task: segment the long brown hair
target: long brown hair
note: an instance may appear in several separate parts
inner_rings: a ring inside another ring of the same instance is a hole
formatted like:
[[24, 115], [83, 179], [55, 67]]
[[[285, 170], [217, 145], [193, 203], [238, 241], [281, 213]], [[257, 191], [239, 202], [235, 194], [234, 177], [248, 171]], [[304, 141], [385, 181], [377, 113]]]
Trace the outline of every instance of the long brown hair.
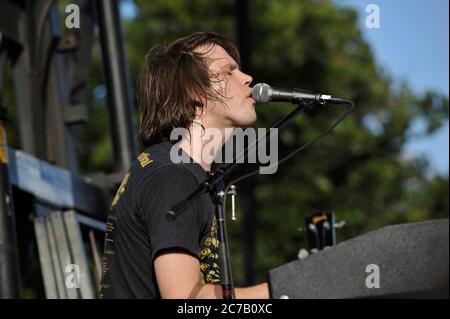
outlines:
[[196, 116], [196, 108], [204, 109], [203, 100], [217, 100], [224, 97], [211, 88], [215, 75], [210, 72], [208, 67], [209, 63], [205, 56], [207, 52], [200, 52], [194, 51], [199, 47], [207, 45], [220, 45], [239, 65], [240, 59], [238, 50], [228, 39], [221, 35], [209, 32], [197, 32], [177, 40], [170, 45], [153, 47], [145, 57], [144, 63], [137, 82], [137, 96], [140, 112], [140, 122], [138, 138], [141, 144], [146, 147], [169, 139], [171, 131], [176, 127], [188, 128]]

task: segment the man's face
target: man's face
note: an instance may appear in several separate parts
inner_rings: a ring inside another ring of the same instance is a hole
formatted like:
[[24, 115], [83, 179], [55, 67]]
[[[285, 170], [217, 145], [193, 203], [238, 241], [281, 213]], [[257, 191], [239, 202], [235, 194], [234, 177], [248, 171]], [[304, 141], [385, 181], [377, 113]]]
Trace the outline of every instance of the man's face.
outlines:
[[235, 60], [219, 45], [206, 47], [208, 53], [206, 55], [210, 60], [209, 70], [218, 77], [212, 80], [212, 85], [215, 90], [223, 95], [222, 103], [219, 101], [207, 101], [206, 111], [204, 125], [210, 127], [215, 127], [219, 128], [230, 127], [247, 127], [252, 125], [256, 121], [255, 102], [251, 95], [251, 91], [250, 85], [252, 81], [252, 77], [240, 71], [239, 67]]

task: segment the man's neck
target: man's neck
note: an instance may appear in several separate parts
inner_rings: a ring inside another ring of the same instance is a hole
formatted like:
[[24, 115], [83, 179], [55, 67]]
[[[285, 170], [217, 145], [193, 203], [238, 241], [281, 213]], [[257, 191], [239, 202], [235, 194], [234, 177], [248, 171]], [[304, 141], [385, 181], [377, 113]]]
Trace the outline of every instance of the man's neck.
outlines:
[[[226, 130], [225, 128], [213, 129], [204, 128], [200, 125], [194, 123], [189, 129], [190, 134], [182, 139], [177, 145], [186, 153], [206, 171], [210, 171], [212, 163], [218, 152], [219, 152], [223, 145], [230, 136], [230, 130]], [[218, 133], [220, 130], [220, 136], [213, 133]]]

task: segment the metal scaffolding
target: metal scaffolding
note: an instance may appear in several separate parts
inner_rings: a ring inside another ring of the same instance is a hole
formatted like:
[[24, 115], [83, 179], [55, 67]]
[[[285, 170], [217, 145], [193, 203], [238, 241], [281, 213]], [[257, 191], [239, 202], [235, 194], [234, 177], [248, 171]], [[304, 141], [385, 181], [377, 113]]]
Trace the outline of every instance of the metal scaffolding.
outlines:
[[[60, 224], [58, 230], [66, 230], [66, 238], [83, 238], [83, 231], [72, 233], [80, 225], [101, 230], [108, 211], [111, 196], [110, 191], [123, 173], [128, 169], [137, 154], [136, 136], [131, 95], [131, 87], [120, 23], [118, 1], [102, 0], [95, 1], [81, 0], [75, 2], [80, 11], [80, 28], [62, 35], [57, 0], [24, 0], [20, 1], [0, 0], [0, 105], [4, 91], [3, 78], [7, 64], [11, 65], [14, 85], [21, 151], [8, 148], [3, 126], [7, 112], [1, 111], [0, 128], [0, 157], [1, 161], [0, 170], [0, 298], [21, 298], [23, 285], [20, 277], [29, 256], [23, 256], [22, 247], [23, 242], [38, 244], [39, 252], [53, 252], [50, 246], [51, 232], [43, 232], [49, 224], [55, 226], [60, 213], [66, 224]], [[77, 133], [79, 125], [88, 121], [87, 102], [87, 89], [96, 25], [98, 25], [108, 97], [108, 109], [116, 168], [116, 172], [100, 180], [80, 176], [77, 159]], [[33, 213], [34, 231], [30, 231], [32, 237], [18, 238], [16, 220], [27, 220], [28, 209]], [[93, 290], [74, 296], [65, 293], [53, 294], [47, 290], [56, 288], [49, 284], [48, 274], [53, 272], [47, 270], [46, 275], [42, 274], [47, 296], [91, 298], [95, 296]], [[78, 251], [77, 256], [84, 256], [80, 251], [82, 243], [77, 247], [69, 243], [69, 247]], [[43, 259], [40, 253], [41, 269], [52, 261]], [[73, 55], [70, 60], [64, 56], [69, 52]], [[73, 227], [67, 227], [69, 220]]]

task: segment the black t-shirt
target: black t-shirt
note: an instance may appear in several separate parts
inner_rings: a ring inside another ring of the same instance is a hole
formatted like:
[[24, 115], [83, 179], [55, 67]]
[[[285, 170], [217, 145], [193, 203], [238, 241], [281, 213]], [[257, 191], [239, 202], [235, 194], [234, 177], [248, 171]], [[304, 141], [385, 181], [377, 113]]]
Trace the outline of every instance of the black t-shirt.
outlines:
[[[113, 201], [106, 225], [107, 226], [102, 266], [102, 273], [99, 294], [99, 298], [160, 298], [153, 266], [154, 259], [160, 252], [170, 249], [181, 249], [199, 259], [201, 279], [204, 283], [220, 283], [217, 229], [217, 225], [214, 215], [214, 206], [208, 193], [203, 194], [173, 222], [167, 220], [165, 215], [169, 209], [196, 189], [197, 185], [207, 177], [207, 173], [197, 162], [174, 164], [170, 159], [171, 143], [164, 142], [151, 146], [139, 156], [123, 180]], [[179, 148], [173, 145], [179, 154], [188, 155]]]

